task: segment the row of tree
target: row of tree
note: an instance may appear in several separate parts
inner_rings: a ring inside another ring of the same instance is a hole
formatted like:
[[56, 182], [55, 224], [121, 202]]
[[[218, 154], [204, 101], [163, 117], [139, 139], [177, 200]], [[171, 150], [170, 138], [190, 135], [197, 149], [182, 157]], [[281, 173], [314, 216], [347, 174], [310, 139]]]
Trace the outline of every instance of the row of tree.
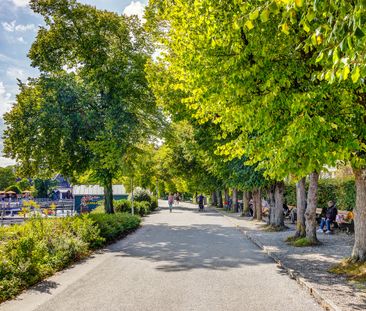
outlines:
[[[197, 132], [203, 129], [205, 143], [201, 143], [203, 161], [209, 161], [221, 171], [226, 172], [219, 164], [224, 158], [229, 160], [223, 167], [233, 165], [231, 173], [238, 172], [234, 159], [238, 159], [240, 165], [248, 166], [251, 172], [260, 172], [271, 186], [273, 196], [278, 202], [274, 207], [274, 225], [281, 225], [281, 201], [284, 178], [291, 176], [298, 181], [298, 236], [305, 236], [310, 243], [317, 243], [316, 230], [317, 187], [320, 170], [326, 165], [333, 166], [339, 161], [348, 161], [352, 164], [356, 181], [357, 195], [355, 214], [355, 243], [352, 256], [356, 260], [366, 261], [366, 200], [365, 125], [366, 109], [364, 76], [365, 56], [363, 52], [365, 23], [362, 16], [365, 12], [364, 1], [269, 0], [265, 1], [225, 1], [203, 0], [172, 1], [150, 0], [146, 13], [147, 27], [161, 53], [157, 60], [149, 63], [148, 78], [160, 105], [166, 107], [173, 117], [184, 112]], [[310, 181], [305, 218], [305, 179], [307, 175]]]
[[[366, 101], [364, 81], [364, 8], [363, 1], [273, 0], [233, 1], [195, 0], [150, 0], [145, 13], [146, 21], [143, 29], [136, 17], [123, 16], [78, 3], [74, 0], [30, 0], [31, 9], [44, 17], [45, 26], [41, 27], [29, 53], [32, 64], [41, 71], [40, 77], [20, 84], [20, 93], [12, 110], [6, 114], [5, 151], [8, 156], [15, 158], [23, 174], [29, 176], [60, 173], [74, 180], [96, 181], [104, 186], [106, 212], [113, 212], [112, 187], [113, 180], [120, 179], [129, 187], [136, 185], [163, 190], [189, 192], [201, 191], [219, 194], [230, 187], [235, 197], [238, 189], [244, 190], [244, 205], [247, 209], [248, 192], [252, 192], [256, 208], [256, 218], [261, 219], [261, 191], [268, 191], [272, 207], [271, 222], [273, 226], [283, 226], [283, 180], [289, 176], [297, 181], [298, 236], [307, 238], [310, 243], [317, 243], [316, 230], [317, 185], [320, 171], [325, 165], [335, 165], [338, 160], [352, 163], [356, 180], [357, 198], [353, 259], [366, 261], [366, 190], [365, 135]], [[310, 180], [305, 214], [305, 176]], [[160, 135], [164, 137], [163, 142], [155, 138]], [[160, 53], [152, 58], [153, 51]]]

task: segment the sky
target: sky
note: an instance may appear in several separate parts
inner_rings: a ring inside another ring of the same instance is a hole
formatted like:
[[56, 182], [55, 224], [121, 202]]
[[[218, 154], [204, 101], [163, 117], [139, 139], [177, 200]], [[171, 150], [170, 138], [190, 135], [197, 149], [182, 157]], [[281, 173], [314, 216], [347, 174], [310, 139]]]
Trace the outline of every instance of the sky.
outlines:
[[[17, 78], [25, 82], [28, 77], [34, 77], [38, 75], [38, 71], [31, 67], [27, 54], [36, 35], [39, 26], [43, 24], [42, 18], [31, 11], [28, 4], [30, 0], [0, 0], [0, 166], [5, 166], [14, 164], [13, 160], [4, 157], [2, 152], [3, 148], [2, 133], [4, 129], [3, 114], [11, 109], [13, 102], [18, 91]], [[142, 18], [144, 7], [148, 0], [78, 0], [79, 2], [95, 6], [99, 9], [114, 11], [121, 14], [131, 15], [135, 14]]]

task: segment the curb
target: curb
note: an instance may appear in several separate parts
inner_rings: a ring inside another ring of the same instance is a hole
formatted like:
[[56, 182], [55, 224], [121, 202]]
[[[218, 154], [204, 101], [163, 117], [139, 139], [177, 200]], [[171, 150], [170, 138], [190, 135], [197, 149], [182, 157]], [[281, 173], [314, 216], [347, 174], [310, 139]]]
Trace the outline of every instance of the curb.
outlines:
[[233, 223], [240, 232], [253, 243], [261, 249], [280, 267], [288, 274], [291, 279], [293, 279], [310, 293], [320, 305], [323, 308], [328, 311], [343, 311], [338, 306], [327, 298], [322, 295], [321, 292], [316, 289], [308, 282], [302, 277], [300, 273], [288, 267], [284, 264], [282, 262], [275, 254], [270, 251], [258, 240], [251, 236], [249, 232], [239, 227], [239, 226], [233, 219], [222, 212], [213, 207], [210, 207], [214, 210], [219, 213]]

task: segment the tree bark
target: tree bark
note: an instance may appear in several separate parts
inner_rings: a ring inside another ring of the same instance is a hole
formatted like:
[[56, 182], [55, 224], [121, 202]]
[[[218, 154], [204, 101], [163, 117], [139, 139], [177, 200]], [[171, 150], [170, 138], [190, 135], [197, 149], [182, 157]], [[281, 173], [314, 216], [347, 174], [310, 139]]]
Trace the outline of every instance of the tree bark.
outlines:
[[295, 237], [305, 237], [306, 235], [305, 219], [306, 201], [306, 192], [305, 185], [306, 181], [305, 177], [304, 177], [297, 182], [296, 187], [296, 197], [297, 203], [296, 207], [297, 217], [296, 230]]
[[108, 178], [106, 178], [104, 184], [104, 198], [105, 212], [108, 214], [112, 214], [114, 213], [113, 202], [113, 196], [112, 181], [112, 177]]
[[274, 184], [275, 185], [271, 185], [269, 191], [269, 203], [270, 207], [269, 218], [268, 222], [271, 226], [272, 225], [274, 224], [275, 216], [275, 191], [276, 185]]
[[354, 169], [355, 180], [356, 190], [356, 205], [353, 211], [354, 213], [355, 240], [352, 253], [352, 258], [354, 261], [358, 261], [362, 262], [366, 261], [366, 169]]
[[243, 191], [243, 208], [242, 215], [244, 216], [248, 215], [249, 211], [249, 203], [250, 199], [249, 197], [249, 193], [245, 191]]
[[252, 217], [258, 220], [262, 220], [262, 211], [261, 196], [261, 192], [258, 188], [253, 191], [254, 215]]
[[221, 191], [217, 191], [217, 196], [218, 200], [217, 204], [218, 202], [218, 207], [221, 208], [223, 207], [222, 193]]
[[310, 175], [310, 179], [308, 195], [307, 202], [307, 208], [305, 213], [306, 233], [306, 237], [310, 243], [314, 243], [315, 244], [319, 242], [316, 235], [317, 222], [316, 221], [317, 198], [318, 190], [318, 184], [319, 174], [316, 172], [312, 172]]
[[284, 183], [282, 180], [281, 182], [277, 182], [275, 188], [275, 213], [274, 211], [275, 218], [273, 222], [273, 225], [279, 228], [284, 227], [284, 212], [283, 208], [284, 200]]
[[238, 202], [237, 193], [237, 189], [235, 188], [233, 188], [232, 203], [232, 209], [235, 213], [236, 212], [238, 211], [238, 207], [237, 200]]
[[217, 206], [217, 200], [216, 193], [214, 190], [211, 195], [212, 199], [212, 204], [213, 206]]

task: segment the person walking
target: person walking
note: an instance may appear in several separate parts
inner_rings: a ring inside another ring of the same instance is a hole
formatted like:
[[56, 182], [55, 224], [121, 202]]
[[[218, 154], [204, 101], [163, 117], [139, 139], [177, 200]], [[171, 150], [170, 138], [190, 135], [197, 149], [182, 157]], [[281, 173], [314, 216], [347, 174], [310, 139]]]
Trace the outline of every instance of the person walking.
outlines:
[[198, 198], [199, 211], [203, 211], [204, 209], [204, 197], [201, 193]]
[[169, 193], [168, 199], [168, 203], [170, 212], [172, 212], [172, 210], [174, 202], [174, 197], [172, 193]]

